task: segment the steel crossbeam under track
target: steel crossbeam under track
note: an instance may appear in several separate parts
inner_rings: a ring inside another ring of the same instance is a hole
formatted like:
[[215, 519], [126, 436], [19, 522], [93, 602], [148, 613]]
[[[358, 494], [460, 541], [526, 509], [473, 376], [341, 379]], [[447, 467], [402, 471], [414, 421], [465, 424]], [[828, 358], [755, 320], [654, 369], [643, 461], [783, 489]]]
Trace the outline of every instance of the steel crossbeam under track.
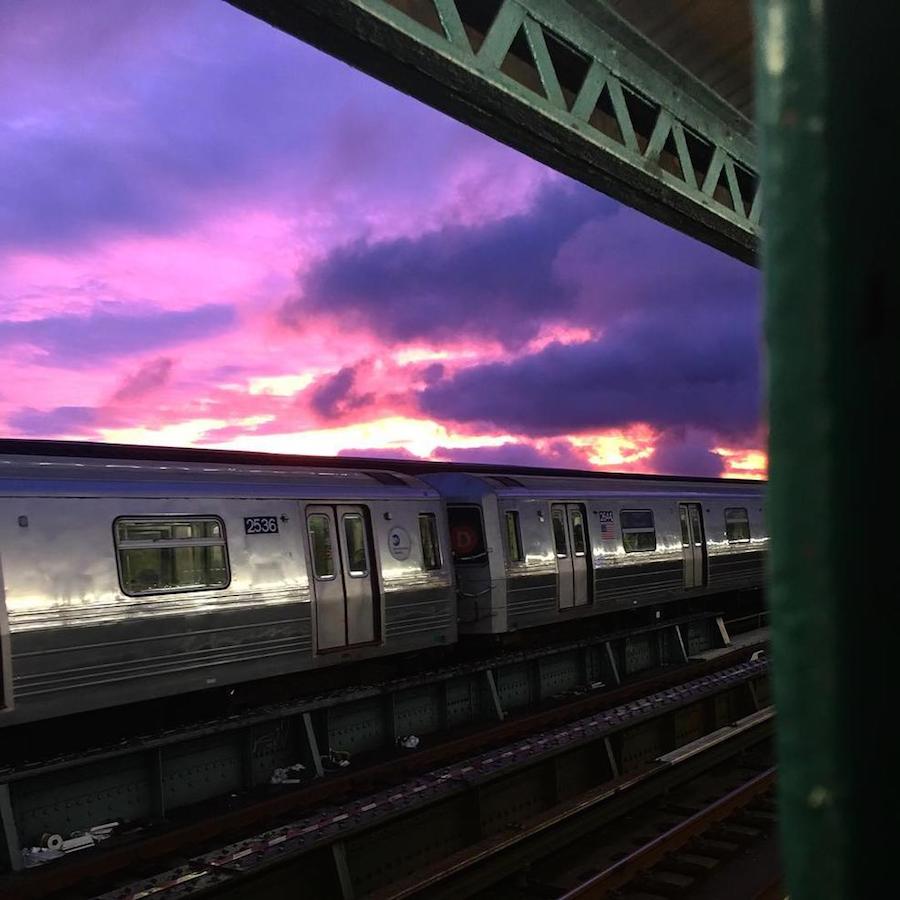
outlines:
[[748, 119], [631, 27], [601, 0], [229, 0], [232, 4], [557, 169], [652, 216], [746, 261], [754, 262], [760, 229], [760, 204], [755, 146]]
[[[758, 742], [771, 726], [772, 710], [751, 711], [746, 685], [754, 681], [764, 692], [768, 674], [767, 660], [743, 663], [543, 731], [535, 732], [395, 783], [310, 811], [307, 815], [187, 858], [181, 846], [176, 866], [102, 894], [103, 900], [153, 896], [166, 900], [197, 896], [234, 897], [284, 895], [287, 886], [302, 885], [305, 899], [341, 897], [470, 896], [473, 884], [484, 886], [509, 871], [490, 861], [522, 848], [531, 839], [561, 847], [594, 826], [610, 807], [619, 814], [658, 795], [675, 775], [675, 784], [702, 759], [730, 757], [735, 742]], [[38, 896], [27, 876], [10, 884], [17, 897]], [[493, 870], [485, 876], [482, 864]]]

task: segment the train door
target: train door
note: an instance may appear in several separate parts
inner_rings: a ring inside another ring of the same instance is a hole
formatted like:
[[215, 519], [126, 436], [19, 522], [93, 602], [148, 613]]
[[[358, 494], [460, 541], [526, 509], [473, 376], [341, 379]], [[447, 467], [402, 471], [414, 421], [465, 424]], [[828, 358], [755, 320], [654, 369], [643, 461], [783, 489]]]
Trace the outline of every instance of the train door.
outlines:
[[555, 549], [557, 560], [557, 577], [559, 608], [563, 609], [587, 605], [591, 597], [590, 584], [591, 570], [587, 558], [588, 541], [584, 508], [581, 504], [560, 504], [551, 504], [551, 515]]
[[706, 563], [707, 554], [701, 504], [697, 503], [680, 503], [679, 512], [681, 527], [683, 555], [683, 585], [685, 589], [699, 588], [705, 586], [707, 582], [706, 573], [707, 568]]
[[307, 528], [312, 569], [316, 624], [316, 643], [318, 651], [335, 649], [373, 642], [377, 637], [377, 597], [370, 555], [369, 527], [365, 509], [359, 505], [307, 506]]

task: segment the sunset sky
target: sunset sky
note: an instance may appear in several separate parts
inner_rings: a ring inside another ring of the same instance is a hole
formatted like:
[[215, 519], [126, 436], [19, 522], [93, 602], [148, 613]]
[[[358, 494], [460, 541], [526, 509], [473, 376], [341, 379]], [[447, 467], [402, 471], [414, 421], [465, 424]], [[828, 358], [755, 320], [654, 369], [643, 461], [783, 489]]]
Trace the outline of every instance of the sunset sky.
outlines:
[[760, 280], [757, 272], [570, 180], [216, 0], [91, 0], [1, 0], [0, 13], [0, 401], [3, 436], [77, 439], [323, 454], [410, 455], [446, 459], [688, 474], [765, 474], [765, 435], [760, 398]]

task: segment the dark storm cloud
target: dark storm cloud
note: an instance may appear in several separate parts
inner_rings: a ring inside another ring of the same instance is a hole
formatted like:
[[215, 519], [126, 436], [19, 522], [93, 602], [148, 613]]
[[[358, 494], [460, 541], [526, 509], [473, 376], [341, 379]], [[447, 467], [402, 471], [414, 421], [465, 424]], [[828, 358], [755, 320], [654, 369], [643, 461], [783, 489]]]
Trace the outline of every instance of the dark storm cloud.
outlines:
[[420, 458], [405, 448], [391, 447], [384, 448], [350, 448], [339, 450], [337, 456], [343, 457], [376, 459], [416, 460]]
[[445, 366], [440, 363], [431, 363], [422, 370], [421, 376], [423, 381], [427, 384], [433, 384], [439, 381], [443, 378], [445, 371]]
[[515, 350], [550, 322], [583, 327], [596, 331], [631, 329], [648, 318], [683, 330], [686, 322], [698, 335], [698, 352], [702, 352], [707, 321], [720, 332], [759, 333], [758, 279], [754, 271], [636, 213], [628, 211], [586, 187], [555, 180], [543, 187], [526, 210], [507, 218], [471, 226], [452, 225], [423, 235], [373, 243], [360, 240], [338, 247], [305, 274], [301, 296], [284, 305], [281, 318], [289, 324], [302, 324], [304, 311], [332, 314], [348, 324], [367, 328], [391, 343], [421, 339], [433, 342], [496, 339]]
[[321, 416], [327, 419], [338, 418], [353, 410], [358, 409], [373, 402], [376, 396], [372, 393], [359, 393], [355, 390], [356, 370], [352, 366], [343, 368], [333, 375], [324, 378], [310, 389], [310, 406]]
[[693, 426], [731, 434], [745, 434], [757, 427], [759, 414], [758, 351], [754, 334], [726, 327], [702, 329], [652, 320], [610, 331], [600, 339], [574, 345], [551, 344], [543, 350], [508, 362], [473, 366], [421, 390], [420, 407], [431, 416], [467, 423], [482, 423], [517, 432], [547, 435], [593, 431], [645, 421], [657, 427]]
[[97, 411], [91, 407], [75, 406], [62, 406], [54, 409], [42, 411], [28, 407], [18, 410], [8, 418], [7, 425], [21, 435], [41, 437], [59, 435], [79, 435], [91, 433], [97, 420]]
[[51, 365], [79, 366], [94, 365], [100, 360], [116, 358], [132, 353], [142, 353], [149, 349], [173, 346], [189, 341], [221, 334], [233, 325], [235, 318], [233, 307], [219, 304], [209, 304], [189, 311], [163, 311], [134, 315], [128, 315], [108, 308], [101, 308], [86, 315], [60, 315], [36, 320], [0, 322], [0, 347], [5, 348], [21, 345], [36, 347], [47, 355], [40, 360]]
[[[418, 396], [420, 410], [433, 418], [522, 434], [547, 435], [591, 432], [645, 422], [660, 430], [687, 426], [741, 439], [755, 432], [759, 416], [759, 308], [756, 272], [640, 215], [613, 206], [583, 186], [554, 182], [545, 187], [528, 210], [505, 220], [468, 228], [456, 226], [418, 237], [372, 244], [359, 242], [338, 249], [312, 270], [302, 298], [283, 310], [286, 316], [297, 315], [304, 306], [368, 326], [387, 340], [442, 339], [465, 340], [495, 338], [517, 350], [549, 320], [589, 328], [601, 336], [581, 344], [552, 344], [540, 351], [447, 374], [445, 369], [429, 368]], [[532, 448], [513, 446], [490, 459], [533, 458]], [[721, 460], [698, 451], [688, 463], [706, 471]], [[329, 387], [329, 395], [346, 389], [346, 376]]]
[[715, 435], [709, 432], [685, 432], [685, 429], [673, 429], [661, 435], [655, 443], [651, 462], [655, 472], [663, 474], [703, 476], [715, 477], [721, 475], [723, 468], [723, 461], [721, 456], [713, 452], [711, 448], [716, 445]]
[[455, 462], [506, 465], [547, 467], [572, 468], [584, 469], [592, 467], [588, 462], [585, 454], [566, 440], [557, 440], [542, 448], [525, 443], [509, 442], [496, 446], [486, 446], [463, 448], [437, 447], [431, 455], [435, 458]]
[[558, 182], [544, 188], [531, 210], [473, 227], [453, 225], [420, 236], [373, 243], [360, 240], [336, 249], [308, 273], [303, 286], [303, 297], [285, 305], [281, 316], [289, 325], [301, 321], [304, 311], [331, 313], [367, 327], [388, 341], [449, 338], [471, 335], [497, 339], [509, 346], [519, 345], [536, 334], [543, 320], [571, 312], [578, 286], [560, 276], [554, 263], [561, 246], [588, 220], [609, 215], [617, 208], [612, 201], [586, 189]]

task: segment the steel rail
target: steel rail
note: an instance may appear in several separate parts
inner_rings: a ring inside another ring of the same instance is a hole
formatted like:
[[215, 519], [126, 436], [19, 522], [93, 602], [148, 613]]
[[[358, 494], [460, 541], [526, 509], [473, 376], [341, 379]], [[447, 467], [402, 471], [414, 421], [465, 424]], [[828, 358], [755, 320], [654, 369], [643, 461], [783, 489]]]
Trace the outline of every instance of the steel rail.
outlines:
[[[770, 707], [701, 739], [673, 754], [668, 754], [634, 775], [621, 778], [522, 824], [521, 828], [450, 858], [429, 872], [419, 873], [405, 882], [372, 894], [369, 900], [413, 900], [417, 898], [444, 898], [468, 896], [473, 891], [485, 888], [518, 870], [524, 861], [531, 863], [645, 804], [653, 797], [675, 788], [772, 734], [775, 716], [774, 709]], [[472, 872], [480, 866], [489, 870], [484, 873]]]
[[[482, 787], [530, 773], [529, 778], [544, 772], [546, 763], [564, 758], [569, 751], [595, 744], [601, 751], [607, 737], [653, 722], [662, 722], [668, 716], [743, 686], [748, 680], [766, 675], [766, 661], [754, 661], [669, 689], [549, 731], [529, 734], [526, 738], [434, 770], [418, 778], [330, 807], [321, 808], [304, 818], [220, 847], [150, 878], [129, 883], [103, 896], [120, 900], [142, 895], [142, 891], [165, 885], [165, 897], [212, 895], [232, 889], [306, 859], [321, 859], [315, 855], [333, 848], [337, 857], [365, 833], [376, 836], [400, 821], [419, 822], [421, 812], [431, 808], [441, 817], [446, 803], [468, 796], [475, 802]], [[596, 783], [609, 782], [597, 769]], [[337, 868], [350, 878], [347, 862]], [[620, 767], [611, 760], [614, 780]], [[39, 895], [19, 892], [17, 899]], [[182, 887], [186, 877], [191, 876], [190, 888]], [[183, 860], [186, 850], [180, 848], [178, 856]], [[20, 887], [30, 886], [26, 878]]]
[[609, 896], [614, 891], [626, 885], [715, 824], [730, 817], [773, 788], [776, 780], [776, 769], [772, 767], [622, 859], [564, 895], [559, 900], [598, 900]]
[[765, 673], [766, 662], [746, 663], [753, 651], [752, 645], [688, 668], [682, 667], [609, 691], [576, 698], [569, 702], [453, 738], [407, 756], [385, 760], [354, 772], [318, 780], [275, 796], [227, 810], [216, 809], [215, 815], [160, 832], [152, 831], [140, 839], [123, 838], [118, 843], [0, 880], [0, 897], [36, 898], [67, 889], [89, 878], [109, 878], [133, 865], [136, 859], [150, 861], [177, 853], [183, 856], [189, 849], [283, 816], [300, 813], [327, 801], [370, 791], [373, 786], [396, 784], [408, 778], [479, 752], [486, 752], [544, 729], [560, 727], [602, 708], [612, 712], [620, 727], [627, 725], [629, 708], [633, 714], [649, 712], [643, 700], [654, 691], [675, 701], [686, 676], [696, 680], [726, 672], [740, 660], [754, 672]]

